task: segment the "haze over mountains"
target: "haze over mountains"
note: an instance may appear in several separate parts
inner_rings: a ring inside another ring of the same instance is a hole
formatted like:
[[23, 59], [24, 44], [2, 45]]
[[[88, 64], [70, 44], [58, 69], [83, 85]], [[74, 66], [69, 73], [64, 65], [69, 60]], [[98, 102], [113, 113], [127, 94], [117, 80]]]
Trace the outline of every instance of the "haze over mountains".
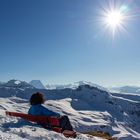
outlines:
[[140, 87], [136, 86], [123, 86], [121, 87], [114, 87], [110, 89], [110, 90], [114, 92], [125, 93], [140, 93]]
[[88, 85], [99, 88], [100, 89], [107, 91], [121, 93], [140, 93], [140, 87], [136, 86], [131, 86], [127, 85], [127, 86], [114, 87], [108, 88], [110, 87], [104, 87], [97, 84], [95, 84], [91, 82], [83, 81], [75, 82], [71, 84], [66, 84], [62, 85], [58, 84], [55, 85], [47, 84], [48, 83], [44, 84], [39, 80], [31, 80], [28, 84], [28, 82], [12, 79], [5, 83], [0, 81], [0, 85], [5, 84], [9, 85], [11, 84], [13, 86], [20, 86], [22, 82], [22, 85], [25, 85], [25, 83], [30, 85], [38, 89], [64, 89], [68, 88], [75, 89], [79, 86], [82, 85]]

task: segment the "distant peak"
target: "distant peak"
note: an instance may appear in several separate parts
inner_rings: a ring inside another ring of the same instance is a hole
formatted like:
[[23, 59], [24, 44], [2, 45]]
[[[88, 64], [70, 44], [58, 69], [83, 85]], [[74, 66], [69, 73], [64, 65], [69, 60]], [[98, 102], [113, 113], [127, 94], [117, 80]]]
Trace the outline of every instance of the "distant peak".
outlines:
[[45, 89], [45, 87], [40, 80], [33, 80], [28, 83], [30, 84], [36, 88], [39, 89]]
[[32, 88], [34, 86], [32, 86], [26, 82], [24, 81], [22, 81], [13, 79], [11, 80], [10, 80], [6, 83], [4, 83], [4, 86], [8, 87], [12, 87], [23, 88]]

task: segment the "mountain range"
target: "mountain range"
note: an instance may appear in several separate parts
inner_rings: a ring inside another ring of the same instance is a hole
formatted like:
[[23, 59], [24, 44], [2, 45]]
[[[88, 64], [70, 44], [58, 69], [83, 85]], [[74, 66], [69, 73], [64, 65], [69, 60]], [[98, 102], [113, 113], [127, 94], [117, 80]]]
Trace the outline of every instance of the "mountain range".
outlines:
[[[7, 131], [11, 136], [20, 134], [20, 138], [23, 138], [22, 135], [16, 127], [20, 124], [16, 124], [10, 123], [14, 121], [11, 117], [10, 122], [9, 122], [5, 116], [3, 115], [3, 111], [7, 110], [12, 111], [10, 110], [18, 111], [27, 112], [29, 107], [28, 100], [32, 94], [38, 91], [43, 93], [46, 99], [45, 106], [50, 109], [63, 115], [68, 115], [70, 119], [75, 130], [79, 132], [98, 131], [108, 132], [111, 136], [120, 140], [139, 140], [140, 136], [140, 95], [132, 93], [127, 94], [121, 93], [122, 94], [116, 93], [112, 93], [102, 89], [101, 87], [90, 83], [82, 82], [77, 86], [73, 88], [66, 88], [44, 89], [39, 89], [24, 81], [15, 80], [11, 80], [6, 83], [0, 84], [0, 99], [1, 103], [0, 110], [1, 114], [0, 117], [2, 118], [0, 122], [1, 123], [0, 130], [0, 135], [4, 135], [8, 136]], [[24, 126], [20, 126], [21, 131], [26, 131], [25, 128], [30, 132], [34, 129], [38, 130], [38, 128], [34, 126], [30, 127]], [[28, 139], [32, 139], [33, 135], [27, 132], [23, 135]], [[13, 127], [14, 129], [11, 128], [7, 129], [7, 125]], [[55, 137], [56, 134], [51, 133], [52, 137]], [[41, 140], [45, 136], [42, 133]], [[47, 132], [48, 135], [51, 132]], [[60, 139], [64, 139], [62, 136]], [[61, 136], [58, 135], [57, 138]]]

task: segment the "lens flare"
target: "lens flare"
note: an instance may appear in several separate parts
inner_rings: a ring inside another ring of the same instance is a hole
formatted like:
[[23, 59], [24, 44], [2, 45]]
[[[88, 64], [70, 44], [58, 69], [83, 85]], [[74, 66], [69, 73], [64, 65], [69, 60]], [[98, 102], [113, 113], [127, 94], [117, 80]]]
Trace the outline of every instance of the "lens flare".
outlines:
[[111, 33], [113, 37], [114, 38], [116, 34], [121, 33], [119, 32], [123, 32], [128, 33], [128, 29], [127, 27], [129, 26], [130, 22], [131, 21], [140, 15], [138, 12], [131, 8], [130, 4], [126, 4], [119, 2], [113, 1], [109, 1], [109, 3], [106, 3], [102, 4], [100, 8], [99, 9], [99, 16], [96, 18], [99, 25], [101, 25], [102, 29], [105, 33]]
[[106, 14], [104, 21], [106, 25], [107, 26], [111, 28], [112, 28], [114, 34], [114, 32], [118, 29], [116, 28], [120, 28], [120, 27], [123, 23], [124, 22], [124, 18], [123, 14], [119, 11], [115, 10], [111, 11], [108, 11]]
[[116, 28], [117, 26], [121, 26], [120, 25], [123, 21], [123, 15], [118, 11], [112, 11], [110, 12], [109, 12], [105, 20], [106, 24], [107, 24], [113, 28]]

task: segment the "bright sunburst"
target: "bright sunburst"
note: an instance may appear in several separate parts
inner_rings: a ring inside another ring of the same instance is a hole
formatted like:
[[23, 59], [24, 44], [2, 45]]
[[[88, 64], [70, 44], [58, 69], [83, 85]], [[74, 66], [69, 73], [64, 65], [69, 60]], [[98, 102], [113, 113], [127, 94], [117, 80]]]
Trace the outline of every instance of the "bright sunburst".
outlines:
[[126, 16], [124, 12], [119, 9], [113, 9], [106, 11], [104, 14], [103, 19], [103, 23], [106, 27], [107, 28], [112, 31], [113, 37], [117, 31], [122, 30], [126, 23]]
[[106, 13], [105, 20], [106, 25], [109, 26], [110, 26], [110, 29], [111, 27], [114, 31], [118, 28], [123, 24], [124, 20], [123, 14], [119, 11], [115, 10], [111, 11], [108, 11], [108, 13]]
[[132, 19], [135, 16], [134, 13], [131, 13], [130, 8], [126, 5], [122, 4], [124, 5], [119, 4], [119, 5], [116, 4], [115, 6], [115, 3], [111, 3], [111, 5], [109, 2], [108, 6], [103, 6], [103, 10], [102, 8], [100, 12], [101, 14], [98, 18], [99, 21], [102, 27], [105, 31], [110, 31], [114, 39], [115, 34], [119, 32], [125, 31], [126, 33], [127, 29], [126, 26], [128, 25], [128, 21]]

